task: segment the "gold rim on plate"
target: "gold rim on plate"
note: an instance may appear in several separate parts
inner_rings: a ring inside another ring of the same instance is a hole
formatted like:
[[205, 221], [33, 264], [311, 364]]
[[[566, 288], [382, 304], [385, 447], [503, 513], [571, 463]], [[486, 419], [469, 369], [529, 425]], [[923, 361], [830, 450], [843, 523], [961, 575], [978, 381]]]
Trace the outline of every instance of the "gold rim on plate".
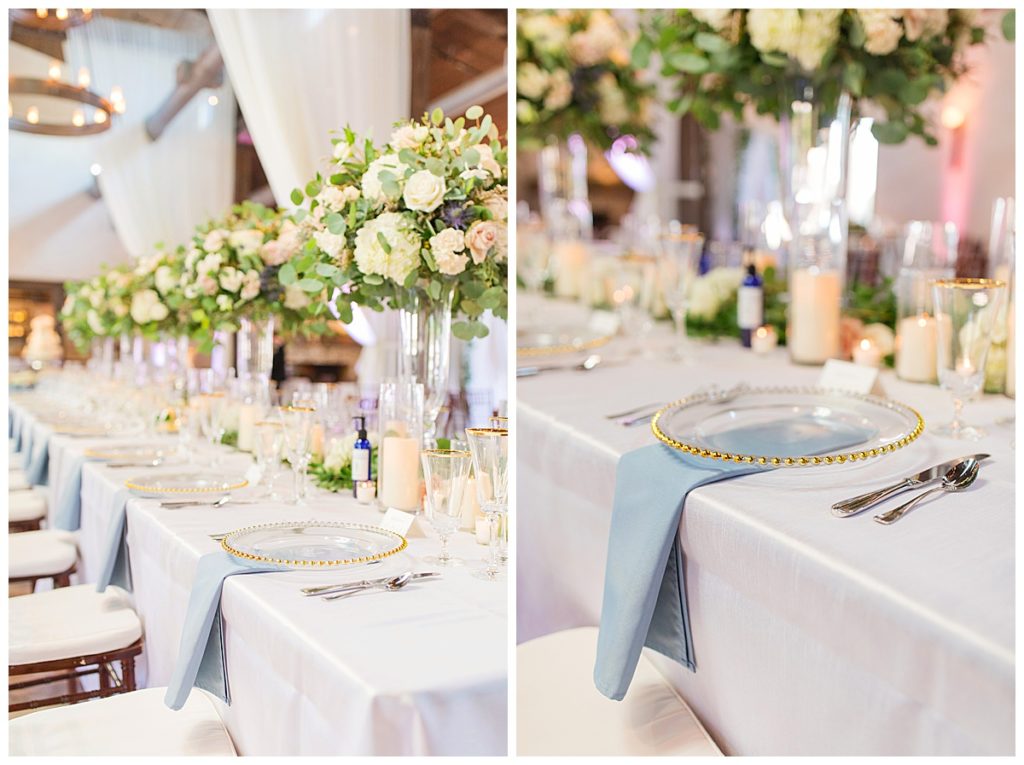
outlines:
[[173, 488], [149, 486], [132, 483], [130, 479], [125, 481], [126, 488], [147, 493], [164, 494], [221, 493], [232, 491], [243, 488], [248, 485], [248, 479], [241, 479], [239, 482], [225, 486], [202, 488]]
[[592, 350], [601, 347], [611, 341], [616, 335], [608, 334], [579, 343], [568, 343], [550, 346], [517, 346], [517, 354], [524, 356], [543, 356]]
[[392, 531], [375, 526], [343, 522], [317, 521], [305, 525], [355, 529], [374, 532], [386, 537], [393, 537], [400, 543], [395, 547], [383, 552], [357, 558], [322, 561], [292, 560], [267, 557], [245, 552], [232, 547], [228, 542], [229, 538], [243, 533], [274, 528], [293, 528], [303, 524], [294, 522], [281, 522], [255, 525], [235, 530], [224, 537], [221, 541], [222, 549], [233, 556], [251, 561], [296, 567], [315, 568], [330, 566], [352, 565], [380, 560], [403, 551], [408, 545], [407, 538]]
[[160, 456], [166, 453], [163, 449], [157, 448], [141, 449], [137, 447], [123, 447], [119, 449], [115, 448], [105, 449], [101, 447], [97, 448], [88, 448], [83, 451], [83, 456], [98, 459], [119, 459], [129, 456], [133, 456], [138, 457], [142, 451], [142, 457], [146, 454], [152, 454]]
[[680, 406], [699, 403], [711, 397], [710, 393], [695, 394], [675, 401], [658, 410], [651, 420], [651, 429], [658, 440], [670, 447], [698, 457], [729, 462], [786, 467], [841, 464], [865, 460], [893, 452], [910, 444], [920, 436], [924, 429], [924, 420], [917, 410], [907, 405], [871, 395], [856, 394], [811, 387], [782, 387], [748, 388], [743, 393], [810, 394], [840, 395], [868, 402], [900, 413], [912, 415], [917, 422], [909, 434], [891, 443], [869, 449], [819, 456], [812, 455], [787, 457], [739, 454], [713, 450], [681, 442], [671, 438], [660, 428], [659, 421], [663, 415]]

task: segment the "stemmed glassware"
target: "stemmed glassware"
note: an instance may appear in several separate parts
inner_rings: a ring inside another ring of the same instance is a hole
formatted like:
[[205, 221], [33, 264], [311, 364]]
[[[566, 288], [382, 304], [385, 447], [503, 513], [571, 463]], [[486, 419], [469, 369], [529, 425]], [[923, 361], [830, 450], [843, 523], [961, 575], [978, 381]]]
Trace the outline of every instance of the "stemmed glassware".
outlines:
[[651, 312], [657, 279], [656, 260], [651, 256], [645, 254], [627, 253], [619, 257], [615, 271], [615, 287], [612, 294], [612, 301], [620, 316], [625, 334], [637, 338], [646, 356], [652, 355], [650, 349], [646, 347], [646, 339], [653, 328], [654, 322]]
[[982, 429], [964, 424], [961, 419], [963, 403], [980, 391], [984, 382], [986, 361], [994, 325], [999, 317], [1006, 290], [1005, 282], [988, 279], [944, 279], [933, 282], [933, 291], [938, 343], [937, 353], [938, 375], [941, 386], [952, 393], [954, 406], [954, 420], [933, 429], [937, 434], [965, 440], [977, 440], [985, 435]]
[[457, 449], [433, 449], [423, 451], [421, 455], [426, 489], [425, 496], [425, 508], [427, 517], [438, 534], [441, 544], [440, 555], [425, 557], [427, 562], [445, 566], [460, 565], [463, 561], [452, 556], [448, 549], [448, 538], [460, 528], [463, 497], [472, 462], [471, 452]]
[[507, 510], [508, 468], [508, 430], [493, 428], [467, 428], [466, 433], [472, 456], [479, 504], [489, 519], [489, 552], [485, 567], [473, 573], [475, 577], [495, 582], [500, 576], [499, 546], [502, 523]]
[[279, 408], [283, 431], [283, 440], [284, 450], [293, 472], [293, 493], [292, 504], [301, 504], [305, 502], [306, 488], [305, 472], [311, 457], [310, 451], [313, 420], [316, 411], [312, 407], [286, 406]]
[[698, 271], [700, 256], [704, 242], [703, 236], [695, 231], [683, 229], [670, 231], [661, 236], [661, 256], [659, 260], [659, 278], [663, 292], [665, 303], [672, 316], [676, 333], [675, 354], [676, 360], [688, 360], [689, 345], [686, 328], [686, 321], [690, 298], [690, 292]]
[[274, 490], [274, 483], [279, 471], [284, 439], [283, 425], [280, 421], [272, 420], [262, 420], [255, 423], [254, 428], [254, 439], [255, 455], [259, 472], [259, 485], [265, 487], [264, 495], [275, 500], [278, 496]]
[[210, 443], [212, 453], [211, 466], [215, 468], [220, 467], [221, 460], [219, 446], [225, 432], [224, 418], [227, 405], [227, 396], [221, 392], [200, 394], [196, 399], [196, 407], [198, 411], [202, 433]]

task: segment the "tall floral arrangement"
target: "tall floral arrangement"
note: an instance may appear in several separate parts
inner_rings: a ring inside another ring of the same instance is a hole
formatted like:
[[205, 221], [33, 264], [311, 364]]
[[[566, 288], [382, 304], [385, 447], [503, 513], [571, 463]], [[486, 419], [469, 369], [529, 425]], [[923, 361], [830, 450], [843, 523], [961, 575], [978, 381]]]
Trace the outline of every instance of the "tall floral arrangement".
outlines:
[[489, 115], [476, 105], [457, 119], [446, 118], [439, 109], [417, 121], [398, 123], [388, 142], [380, 148], [347, 128], [333, 139], [332, 168], [292, 194], [293, 203], [300, 206], [308, 197], [310, 210], [297, 216], [308, 238], [304, 257], [315, 254], [316, 264], [304, 261], [299, 269], [281, 269], [281, 283], [314, 291], [330, 286], [345, 293], [336, 307], [343, 322], [352, 321], [351, 303], [377, 310], [409, 307], [415, 297], [432, 302], [454, 290], [452, 334], [464, 340], [488, 335], [480, 316], [488, 309], [501, 318], [507, 318], [508, 244], [507, 152]]
[[517, 26], [517, 123], [519, 144], [527, 147], [540, 145], [551, 136], [563, 139], [577, 132], [604, 151], [621, 135], [632, 134], [642, 145], [653, 138], [647, 118], [654, 88], [642, 80], [640, 69], [631, 61], [629, 52], [635, 40], [607, 10], [519, 10]]
[[180, 251], [180, 270], [176, 287], [167, 280], [167, 296], [171, 305], [185, 314], [190, 336], [210, 346], [214, 330], [235, 331], [242, 317], [260, 320], [274, 316], [285, 333], [325, 331], [326, 325], [322, 318], [324, 311], [323, 284], [297, 283], [286, 275], [313, 265], [314, 255], [303, 251], [302, 232], [288, 215], [252, 202], [245, 202], [234, 207], [229, 214], [198, 226], [191, 243]]
[[663, 75], [678, 77], [678, 94], [668, 106], [677, 113], [691, 113], [704, 125], [715, 129], [723, 111], [739, 116], [748, 103], [759, 113], [779, 117], [787, 110], [786, 88], [796, 81], [810, 83], [826, 112], [832, 112], [844, 89], [859, 103], [869, 102], [886, 113], [886, 121], [876, 121], [872, 131], [881, 143], [898, 143], [915, 134], [933, 146], [937, 141], [921, 107], [924, 101], [966, 72], [963, 54], [967, 47], [983, 42], [986, 34], [976, 11], [964, 9], [699, 9], [650, 12], [643, 21], [643, 33], [631, 53], [635, 66], [647, 66], [653, 52], [660, 52]]
[[105, 269], [102, 273], [86, 281], [65, 283], [66, 298], [59, 316], [66, 333], [78, 347], [84, 349], [94, 338], [111, 337], [133, 332], [135, 325], [130, 312], [135, 281], [132, 266], [121, 266]]

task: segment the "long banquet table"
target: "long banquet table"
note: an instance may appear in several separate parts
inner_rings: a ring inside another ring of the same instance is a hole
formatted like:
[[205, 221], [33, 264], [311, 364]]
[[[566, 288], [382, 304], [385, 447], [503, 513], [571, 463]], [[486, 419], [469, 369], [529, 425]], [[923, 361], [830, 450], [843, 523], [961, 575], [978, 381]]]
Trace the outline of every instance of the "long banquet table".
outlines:
[[[951, 418], [951, 396], [934, 386], [904, 383], [885, 370], [880, 379], [886, 395], [917, 408], [926, 421], [925, 435], [908, 447], [883, 458], [844, 467], [782, 469], [703, 486], [689, 494], [679, 528], [697, 667], [694, 673], [645, 648], [645, 652], [691, 706], [725, 752], [742, 755], [1012, 754], [1014, 750], [1014, 495], [1013, 400], [986, 395], [964, 407], [969, 422], [985, 426], [989, 435], [978, 444], [931, 436], [926, 425]], [[656, 442], [648, 425], [625, 428], [603, 416], [645, 403], [678, 399], [705, 384], [814, 385], [821, 369], [790, 364], [783, 349], [760, 357], [730, 341], [696, 344], [693, 366], [667, 360], [668, 332], [658, 328], [648, 340], [654, 359], [637, 353], [638, 343], [618, 338], [599, 350], [604, 364], [590, 372], [552, 371], [519, 380], [517, 395], [517, 638], [520, 642], [555, 631], [599, 623], [616, 466], [623, 453]], [[888, 528], [871, 520], [878, 509], [844, 520], [828, 511], [834, 501], [886, 485], [943, 460], [977, 452], [991, 452], [975, 485], [965, 493], [941, 496]], [[561, 302], [532, 308], [533, 316], [573, 313]]]
[[[356, 572], [276, 572], [227, 578], [222, 595], [226, 655], [232, 704], [217, 705], [240, 755], [426, 755], [505, 754], [507, 732], [507, 587], [471, 578], [468, 566], [445, 571], [442, 579], [409, 586], [397, 593], [376, 592], [331, 603], [300, 595], [301, 586], [353, 579]], [[332, 494], [311, 487], [309, 506], [302, 509], [282, 502], [164, 510], [155, 499], [131, 498], [126, 511], [134, 602], [145, 627], [141, 673], [148, 687], [167, 685], [177, 657], [180, 635], [197, 562], [202, 555], [220, 549], [208, 535], [264, 522], [316, 519], [378, 524], [382, 516], [370, 506], [360, 505], [348, 494]], [[82, 474], [79, 582], [95, 582], [104, 558], [104, 542], [115, 494], [129, 476], [197, 470], [210, 453], [202, 451], [195, 466], [169, 465], [158, 468], [109, 468], [99, 462], [86, 461]], [[21, 403], [31, 402], [31, 395], [12, 398], [11, 405], [35, 432], [35, 443], [48, 434], [50, 455], [49, 495], [51, 511], [68, 478], [73, 459], [92, 446], [126, 443], [133, 439], [113, 438], [100, 440], [56, 435]], [[429, 527], [424, 536], [410, 537], [408, 550], [366, 570], [375, 577], [408, 570], [433, 570], [422, 558], [440, 549]], [[469, 533], [459, 533], [452, 542], [452, 553], [472, 562], [485, 553]], [[240, 475], [251, 462], [251, 457], [223, 448], [224, 472]]]

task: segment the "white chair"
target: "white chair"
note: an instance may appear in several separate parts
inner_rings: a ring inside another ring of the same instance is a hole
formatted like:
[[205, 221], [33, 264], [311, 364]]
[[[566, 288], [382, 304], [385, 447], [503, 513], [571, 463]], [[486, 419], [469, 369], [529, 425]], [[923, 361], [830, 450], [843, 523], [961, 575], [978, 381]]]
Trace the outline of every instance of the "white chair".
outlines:
[[[142, 652], [142, 625], [131, 605], [129, 595], [119, 587], [108, 587], [102, 594], [96, 591], [95, 585], [87, 584], [61, 588], [8, 599], [9, 645], [9, 689], [13, 690], [50, 684], [64, 680], [68, 681], [68, 693], [9, 705], [9, 711], [76, 702], [135, 690], [134, 658]], [[99, 689], [90, 691], [78, 691], [77, 678], [97, 674]], [[15, 676], [36, 675], [40, 673], [53, 673], [14, 683]], [[120, 676], [115, 669], [115, 663], [120, 664]]]
[[151, 688], [74, 705], [35, 712], [9, 721], [9, 754], [28, 756], [236, 756], [236, 751], [209, 695], [194, 689], [182, 710], [172, 711], [162, 701], [167, 688]]
[[41, 521], [47, 516], [47, 495], [44, 489], [34, 488], [36, 489], [9, 492], [9, 533], [31, 531], [39, 529]]
[[9, 556], [9, 582], [30, 582], [33, 588], [39, 579], [53, 578], [55, 587], [67, 587], [70, 583], [70, 576], [75, 570], [77, 551], [74, 533], [57, 530], [35, 530], [16, 534], [10, 534], [8, 538]]
[[9, 471], [9, 491], [21, 491], [31, 489], [32, 487], [24, 470], [20, 468], [11, 468]]
[[721, 752], [689, 707], [643, 654], [626, 697], [618, 702], [607, 699], [594, 687], [593, 675], [598, 629], [587, 627], [555, 633], [518, 645], [517, 652], [517, 750], [518, 755], [665, 756], [721, 756]]

